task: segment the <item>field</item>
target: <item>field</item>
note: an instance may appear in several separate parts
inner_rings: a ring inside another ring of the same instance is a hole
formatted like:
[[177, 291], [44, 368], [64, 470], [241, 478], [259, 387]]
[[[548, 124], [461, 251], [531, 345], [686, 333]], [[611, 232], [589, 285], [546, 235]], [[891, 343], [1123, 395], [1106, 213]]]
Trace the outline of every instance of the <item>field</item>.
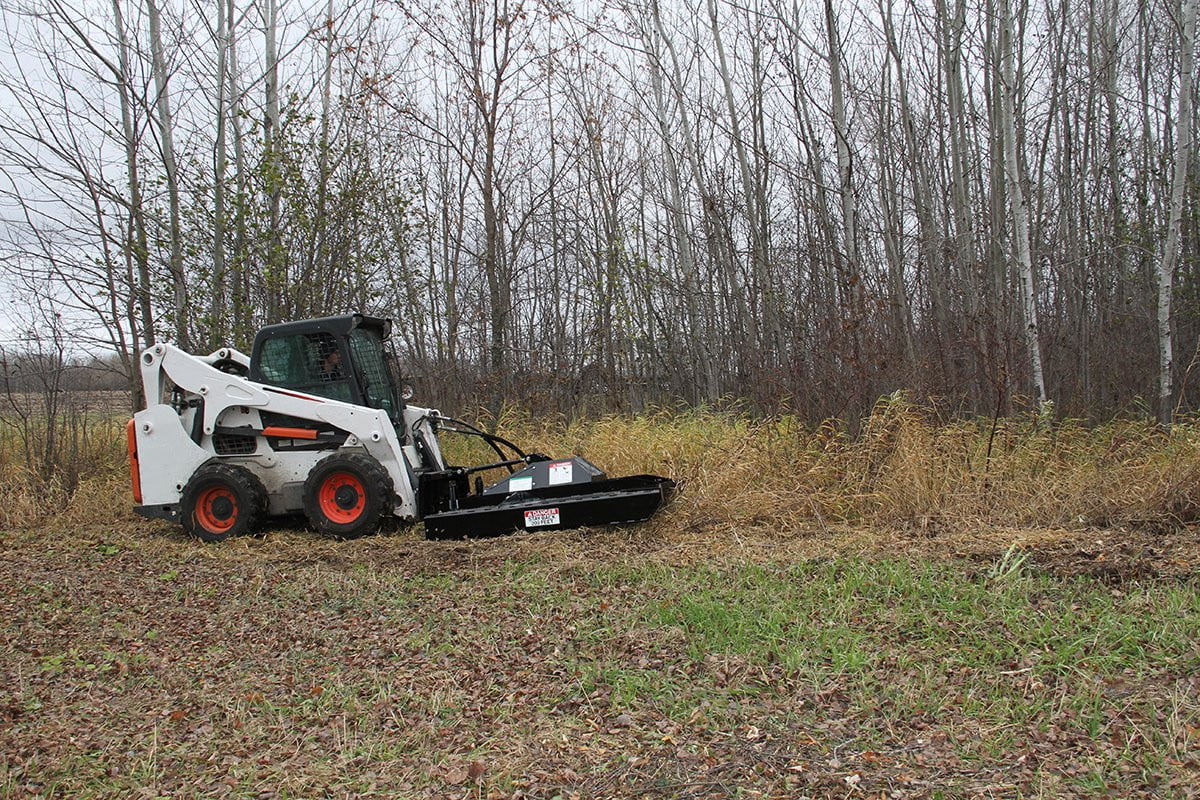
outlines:
[[[346, 544], [323, 540], [292, 522], [257, 538], [206, 546], [128, 514], [119, 475], [90, 477], [62, 510], [0, 534], [0, 797], [965, 797], [1200, 797], [1200, 537], [1188, 516], [1191, 433], [1134, 436], [1135, 426], [1088, 432], [1059, 428], [1049, 445], [1034, 428], [968, 435], [905, 412], [852, 441], [820, 430], [795, 439], [736, 420], [613, 421], [543, 433], [558, 452], [580, 450], [619, 473], [651, 468], [683, 478], [684, 491], [668, 511], [644, 527], [522, 535], [487, 541], [432, 543], [406, 528]], [[784, 448], [792, 458], [790, 477], [767, 472]], [[704, 452], [741, 446], [718, 463]], [[633, 428], [641, 446], [620, 450]]]

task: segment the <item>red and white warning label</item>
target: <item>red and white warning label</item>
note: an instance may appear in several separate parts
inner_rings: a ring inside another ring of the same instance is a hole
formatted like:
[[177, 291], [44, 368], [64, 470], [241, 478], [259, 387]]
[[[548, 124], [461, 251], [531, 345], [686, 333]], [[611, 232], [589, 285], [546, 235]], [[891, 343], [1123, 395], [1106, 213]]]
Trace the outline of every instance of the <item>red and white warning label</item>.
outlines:
[[560, 524], [560, 514], [558, 508], [548, 508], [529, 510], [524, 512], [525, 528], [554, 525]]
[[548, 478], [548, 482], [551, 486], [571, 483], [573, 475], [573, 463], [570, 461], [552, 462], [548, 468], [549, 473]]

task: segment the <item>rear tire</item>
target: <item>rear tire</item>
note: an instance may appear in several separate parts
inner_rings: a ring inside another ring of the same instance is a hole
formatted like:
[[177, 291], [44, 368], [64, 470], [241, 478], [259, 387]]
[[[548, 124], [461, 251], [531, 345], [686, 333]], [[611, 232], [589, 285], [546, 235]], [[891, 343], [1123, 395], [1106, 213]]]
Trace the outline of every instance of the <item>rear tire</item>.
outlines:
[[334, 453], [317, 463], [306, 479], [303, 498], [305, 511], [310, 524], [317, 532], [342, 540], [357, 538], [377, 531], [384, 516], [390, 514], [393, 501], [393, 486], [387, 472], [377, 460], [364, 453]]
[[260, 480], [246, 468], [232, 464], [211, 461], [202, 465], [193, 475], [184, 489], [181, 500], [181, 522], [186, 531], [206, 542], [220, 542], [232, 537], [256, 532], [267, 510], [267, 493]]

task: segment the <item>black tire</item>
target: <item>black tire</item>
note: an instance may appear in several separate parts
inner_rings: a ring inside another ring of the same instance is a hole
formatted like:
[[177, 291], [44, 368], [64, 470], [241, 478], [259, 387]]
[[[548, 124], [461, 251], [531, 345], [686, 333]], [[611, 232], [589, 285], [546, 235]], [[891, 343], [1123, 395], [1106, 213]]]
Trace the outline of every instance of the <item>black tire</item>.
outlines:
[[383, 518], [391, 513], [394, 495], [392, 482], [386, 471], [378, 461], [365, 453], [353, 452], [332, 453], [313, 468], [305, 482], [303, 498], [306, 515], [311, 526], [320, 533], [342, 540], [357, 538], [377, 531]]
[[267, 493], [262, 483], [252, 472], [241, 466], [214, 461], [209, 461], [202, 465], [193, 475], [184, 489], [181, 501], [181, 522], [186, 531], [206, 542], [220, 542], [232, 537], [255, 533], [265, 516], [267, 508]]

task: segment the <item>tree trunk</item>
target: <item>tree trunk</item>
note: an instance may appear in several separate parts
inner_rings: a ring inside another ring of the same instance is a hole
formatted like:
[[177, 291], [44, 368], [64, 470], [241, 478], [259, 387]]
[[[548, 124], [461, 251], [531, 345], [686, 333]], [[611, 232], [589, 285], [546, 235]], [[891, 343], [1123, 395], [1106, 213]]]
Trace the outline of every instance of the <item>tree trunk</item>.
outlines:
[[1159, 348], [1158, 373], [1158, 413], [1160, 424], [1170, 426], [1173, 416], [1173, 370], [1172, 303], [1173, 279], [1181, 247], [1181, 236], [1184, 198], [1192, 147], [1192, 98], [1194, 82], [1194, 47], [1196, 30], [1197, 0], [1179, 0], [1180, 30], [1180, 86], [1178, 96], [1178, 109], [1175, 119], [1175, 152], [1171, 196], [1168, 211], [1166, 238], [1158, 273], [1157, 331]]
[[1019, 90], [1017, 83], [1014, 52], [1015, 25], [1010, 0], [1000, 0], [1000, 52], [1002, 64], [1001, 119], [1006, 174], [1014, 227], [1014, 242], [1021, 292], [1027, 350], [1034, 393], [1040, 413], [1046, 409], [1048, 399], [1044, 382], [1030, 236], [1029, 203], [1023, 188], [1015, 121], [1015, 105]]
[[177, 161], [174, 150], [173, 124], [167, 73], [162, 41], [160, 16], [156, 0], [147, 0], [147, 9], [152, 57], [152, 68], [156, 89], [155, 108], [157, 109], [162, 158], [167, 182], [169, 209], [169, 267], [172, 278], [176, 339], [180, 347], [186, 349], [190, 346], [188, 334], [188, 314], [189, 310], [183, 261], [180, 196]]
[[280, 132], [280, 108], [278, 78], [278, 53], [277, 48], [278, 0], [265, 0], [264, 19], [264, 52], [266, 61], [265, 90], [266, 115], [263, 126], [263, 141], [269, 225], [265, 270], [265, 303], [267, 322], [278, 322], [283, 309], [282, 297], [287, 288], [281, 230], [282, 178], [279, 172], [281, 166], [277, 140]]
[[227, 330], [226, 319], [226, 255], [225, 242], [227, 223], [226, 175], [228, 158], [226, 143], [227, 122], [230, 117], [227, 90], [228, 55], [232, 33], [232, 23], [225, 0], [216, 0], [217, 18], [216, 24], [217, 44], [216, 106], [217, 112], [214, 151], [212, 251], [213, 255], [211, 297], [208, 344], [212, 348], [220, 347], [224, 340]]
[[780, 338], [774, 300], [769, 289], [770, 283], [767, 260], [768, 256], [765, 238], [765, 227], [760, 222], [760, 217], [767, 212], [758, 202], [759, 197], [743, 137], [739, 113], [736, 107], [730, 70], [721, 32], [715, 0], [707, 0], [709, 19], [717, 56], [717, 64], [737, 162], [751, 243], [751, 273], [754, 285], [764, 290], [765, 294], [761, 301], [761, 322], [767, 354], [777, 349]]
[[[135, 341], [138, 337], [136, 322], [140, 321], [140, 335], [143, 347], [151, 346], [155, 340], [151, 299], [148, 238], [143, 203], [141, 181], [138, 165], [137, 139], [134, 126], [130, 82], [129, 44], [120, 0], [112, 0], [117, 37], [120, 74], [117, 79], [126, 171], [130, 194], [130, 230], [126, 253], [127, 263], [132, 262], [130, 268], [130, 291], [136, 298], [137, 314], [130, 314], [131, 335]], [[139, 388], [141, 383], [137, 375], [132, 375], [131, 379]]]

